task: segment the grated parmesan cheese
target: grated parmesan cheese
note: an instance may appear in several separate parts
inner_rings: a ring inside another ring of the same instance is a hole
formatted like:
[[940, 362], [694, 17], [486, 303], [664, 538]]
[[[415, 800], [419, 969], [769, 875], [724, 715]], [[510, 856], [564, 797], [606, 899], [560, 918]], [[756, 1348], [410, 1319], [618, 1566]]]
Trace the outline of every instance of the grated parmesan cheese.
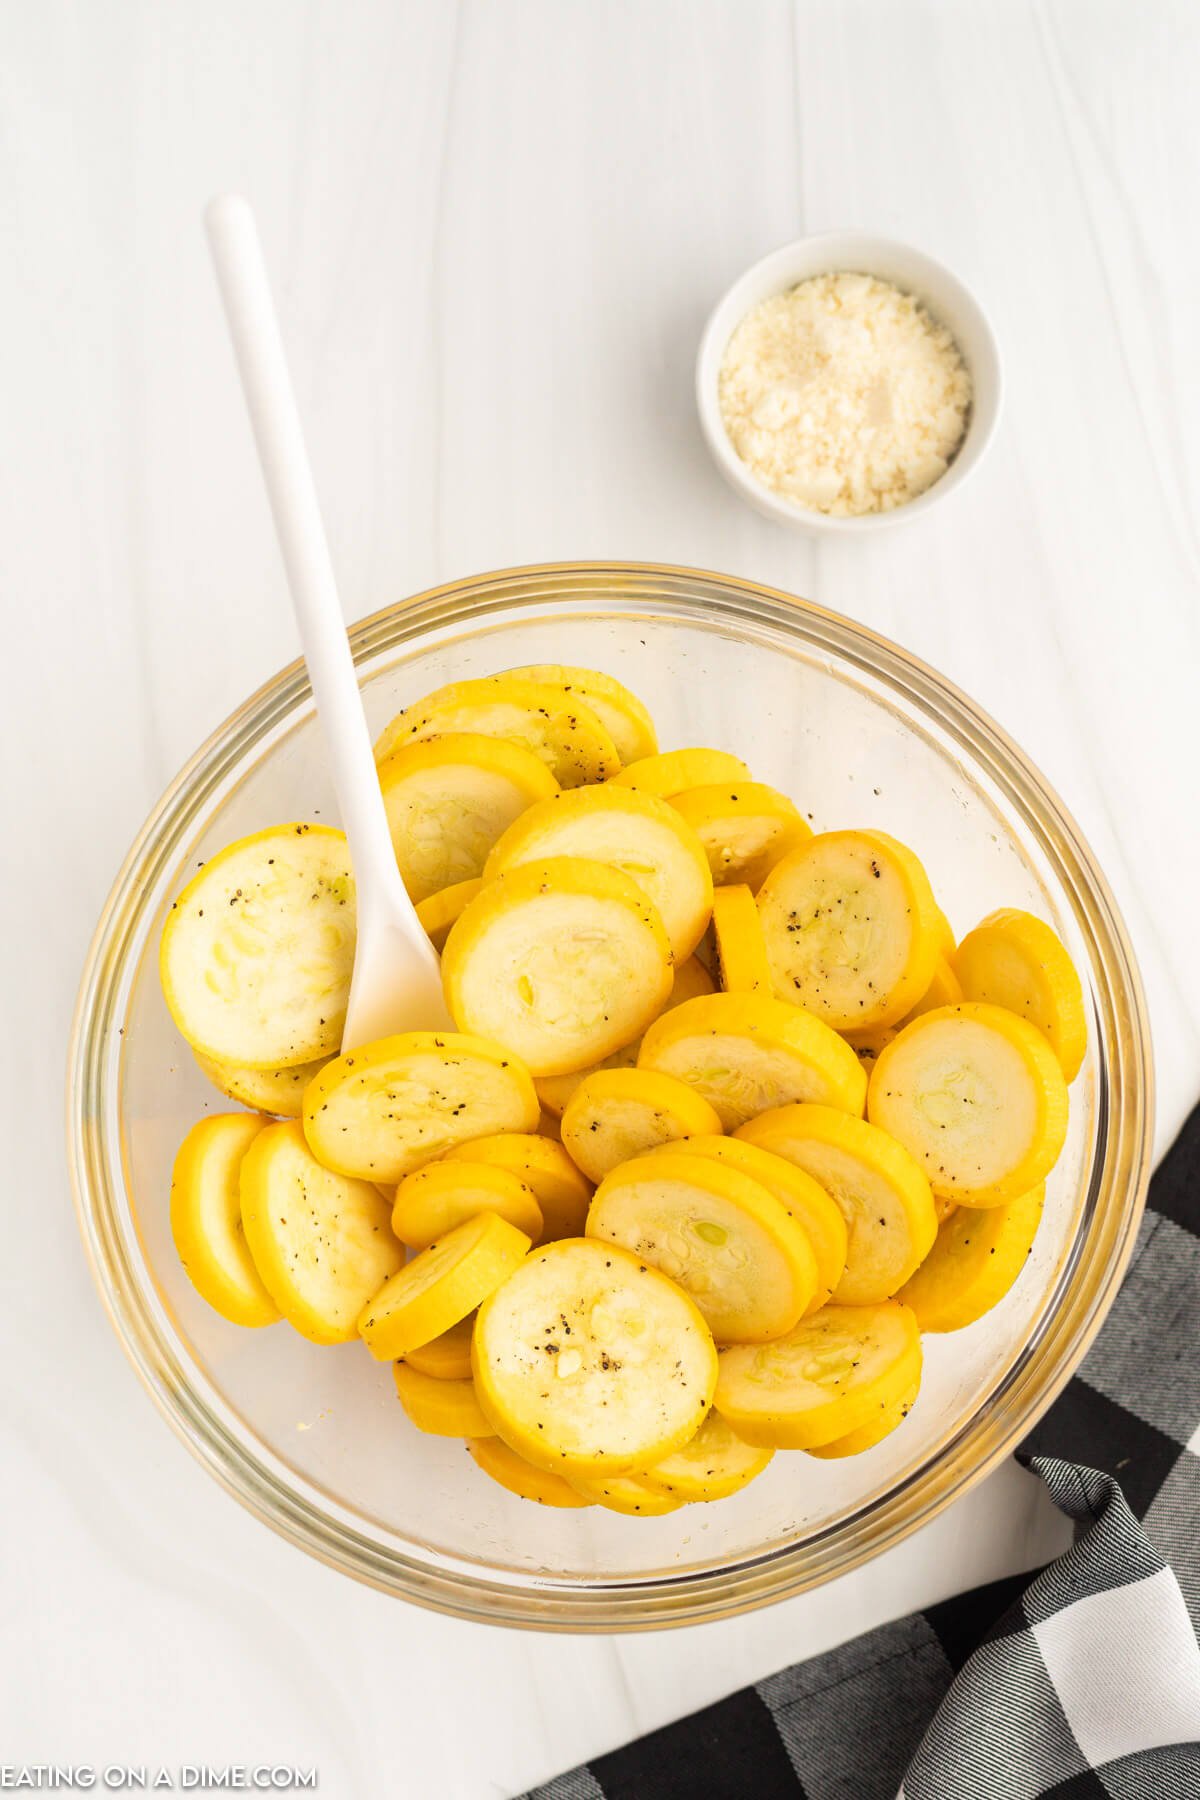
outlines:
[[761, 483], [789, 500], [829, 515], [853, 516], [890, 510], [915, 498], [940, 478], [963, 439], [971, 398], [971, 380], [953, 337], [914, 297], [891, 284], [866, 274], [839, 272], [815, 277], [759, 303], [740, 321], [727, 346], [719, 377], [719, 400], [725, 427], [739, 456]]

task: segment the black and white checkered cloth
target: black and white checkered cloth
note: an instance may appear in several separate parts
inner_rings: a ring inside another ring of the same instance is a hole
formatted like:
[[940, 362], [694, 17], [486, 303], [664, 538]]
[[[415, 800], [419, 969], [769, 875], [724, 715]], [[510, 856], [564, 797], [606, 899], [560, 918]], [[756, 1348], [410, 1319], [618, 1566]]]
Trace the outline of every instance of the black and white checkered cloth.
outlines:
[[1198, 1107], [1155, 1176], [1129, 1273], [1105, 1326], [1080, 1370], [1023, 1447], [1022, 1458], [1078, 1527], [1072, 1549], [1038, 1574], [996, 1582], [870, 1633], [821, 1657], [795, 1665], [700, 1712], [539, 1787], [525, 1800], [898, 1800], [1200, 1800], [1200, 1294], [1200, 1112]]

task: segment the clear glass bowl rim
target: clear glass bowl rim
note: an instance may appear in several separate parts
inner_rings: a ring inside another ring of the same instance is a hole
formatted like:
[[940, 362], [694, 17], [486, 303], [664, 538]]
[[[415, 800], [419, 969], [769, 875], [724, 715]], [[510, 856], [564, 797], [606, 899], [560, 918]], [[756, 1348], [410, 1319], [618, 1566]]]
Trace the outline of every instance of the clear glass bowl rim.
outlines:
[[919, 1471], [858, 1513], [790, 1547], [698, 1572], [580, 1583], [502, 1571], [492, 1580], [450, 1558], [412, 1556], [368, 1536], [335, 1507], [316, 1504], [240, 1443], [209, 1406], [143, 1301], [140, 1278], [125, 1253], [117, 1223], [125, 1197], [107, 1127], [112, 1035], [144, 919], [142, 897], [214, 791], [261, 739], [312, 701], [303, 663], [295, 661], [248, 698], [203, 744], [164, 793], [125, 858], [99, 920], [83, 971], [68, 1054], [67, 1127], [69, 1170], [80, 1229], [94, 1280], [122, 1346], [158, 1408], [196, 1458], [245, 1507], [279, 1534], [330, 1566], [379, 1589], [456, 1617], [511, 1626], [584, 1632], [658, 1628], [734, 1616], [834, 1579], [909, 1536], [978, 1481], [1016, 1447], [1066, 1384], [1099, 1329], [1131, 1255], [1149, 1178], [1153, 1119], [1153, 1068], [1146, 1006], [1133, 950], [1111, 891], [1077, 825], [1053, 789], [995, 722], [943, 676], [887, 639], [811, 602], [738, 577], [673, 565], [605, 560], [524, 566], [467, 577], [435, 587], [376, 612], [349, 630], [356, 664], [412, 641], [415, 633], [518, 605], [544, 607], [557, 598], [601, 602], [622, 587], [647, 606], [658, 599], [685, 613], [702, 598], [704, 616], [763, 623], [840, 657], [920, 710], [991, 779], [1034, 837], [1095, 950], [1099, 985], [1102, 1154], [1092, 1166], [1086, 1218], [1034, 1352], [1017, 1361], [1000, 1390]]

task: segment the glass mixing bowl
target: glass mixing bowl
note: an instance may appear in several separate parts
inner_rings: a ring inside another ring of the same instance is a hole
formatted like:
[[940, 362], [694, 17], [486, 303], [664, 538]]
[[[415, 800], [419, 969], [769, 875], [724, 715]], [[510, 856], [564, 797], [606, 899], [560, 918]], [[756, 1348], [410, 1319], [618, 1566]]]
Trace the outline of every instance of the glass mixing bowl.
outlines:
[[929, 1337], [922, 1395], [903, 1428], [869, 1453], [840, 1462], [781, 1453], [758, 1481], [732, 1499], [647, 1521], [599, 1510], [556, 1512], [512, 1498], [473, 1467], [459, 1442], [419, 1435], [400, 1414], [389, 1373], [353, 1345], [319, 1350], [282, 1325], [254, 1333], [225, 1324], [191, 1289], [172, 1246], [167, 1215], [171, 1161], [183, 1133], [202, 1110], [223, 1107], [175, 1031], [158, 989], [157, 946], [165, 907], [198, 862], [235, 837], [287, 818], [336, 816], [305, 671], [295, 663], [245, 703], [200, 750], [165, 794], [128, 855], [100, 921], [84, 975], [70, 1055], [69, 1136], [78, 1214], [96, 1280], [125, 1349], [162, 1412], [209, 1471], [273, 1529], [333, 1566], [399, 1596], [467, 1618], [543, 1628], [607, 1630], [699, 1622], [761, 1605], [839, 1575], [910, 1534], [1008, 1453], [1064, 1384], [1099, 1325], [1131, 1249], [1148, 1177], [1152, 1069], [1144, 1003], [1128, 939], [1105, 880], [1061, 802], [1004, 733], [946, 681], [892, 644], [815, 606], [735, 578], [657, 566], [584, 564], [525, 569], [455, 582], [374, 615], [350, 634], [373, 730], [420, 694], [448, 681], [530, 663], [588, 664], [620, 676], [651, 706], [664, 745], [700, 743], [736, 750], [760, 778], [791, 793], [817, 826], [880, 826], [915, 845], [959, 934], [997, 905], [1023, 906], [1053, 921], [1080, 969], [1090, 1010], [1089, 1054], [1072, 1092], [1070, 1129], [1032, 1257], [1013, 1291], [982, 1321], [950, 1337]]

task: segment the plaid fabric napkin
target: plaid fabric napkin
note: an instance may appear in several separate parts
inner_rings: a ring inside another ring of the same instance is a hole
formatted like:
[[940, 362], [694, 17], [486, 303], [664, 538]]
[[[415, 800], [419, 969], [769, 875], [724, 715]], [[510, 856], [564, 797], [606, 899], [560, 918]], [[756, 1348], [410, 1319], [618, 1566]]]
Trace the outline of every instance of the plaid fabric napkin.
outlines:
[[1200, 1359], [1200, 1106], [1155, 1175], [1131, 1266], [1117, 1301], [1081, 1370], [1027, 1440], [1021, 1456], [1077, 1526], [1074, 1547], [1035, 1577], [1020, 1576], [966, 1593], [794, 1667], [538, 1788], [525, 1800], [897, 1800], [1192, 1800], [1200, 1800]]

